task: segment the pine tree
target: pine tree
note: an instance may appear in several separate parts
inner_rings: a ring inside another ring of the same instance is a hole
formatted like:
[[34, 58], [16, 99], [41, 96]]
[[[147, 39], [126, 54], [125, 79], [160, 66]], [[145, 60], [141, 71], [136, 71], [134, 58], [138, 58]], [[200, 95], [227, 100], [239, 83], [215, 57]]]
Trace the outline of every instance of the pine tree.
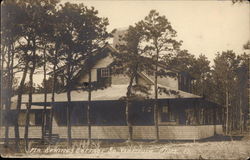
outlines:
[[58, 2], [57, 0], [47, 1], [46, 0], [32, 1], [32, 2], [28, 0], [26, 1], [18, 1], [18, 7], [19, 5], [22, 11], [22, 16], [23, 18], [20, 24], [19, 24], [22, 28], [21, 37], [22, 35], [23, 40], [20, 44], [20, 46], [24, 46], [24, 48], [26, 48], [27, 57], [29, 62], [27, 63], [29, 72], [29, 79], [30, 77], [29, 85], [30, 89], [29, 90], [29, 99], [27, 107], [26, 117], [25, 134], [24, 136], [26, 148], [27, 150], [28, 144], [28, 138], [29, 116], [29, 111], [31, 107], [32, 100], [33, 86], [33, 76], [35, 73], [36, 68], [40, 66], [42, 64], [38, 60], [40, 56], [39, 52], [41, 45], [43, 35], [48, 31], [48, 27], [49, 27], [48, 23], [45, 23], [50, 14], [51, 9], [53, 9], [57, 3]]
[[[170, 58], [173, 52], [180, 49], [179, 48], [182, 42], [176, 40], [177, 32], [172, 28], [171, 24], [167, 19], [165, 16], [160, 16], [158, 12], [154, 10], [151, 10], [148, 16], [146, 16], [144, 20], [140, 22], [140, 26], [142, 24], [145, 37], [145, 50], [148, 54], [154, 61], [155, 66], [154, 73], [154, 85], [155, 94], [154, 111], [155, 133], [156, 142], [159, 141], [159, 137], [158, 116], [159, 109], [158, 98], [158, 77], [161, 73], [161, 76], [169, 76], [171, 75], [167, 73], [169, 72], [164, 72], [164, 70], [159, 71], [159, 62], [167, 59]], [[166, 67], [167, 68], [170, 66]]]
[[138, 24], [134, 25], [136, 26], [129, 26], [128, 30], [127, 30], [125, 35], [121, 36], [120, 41], [121, 43], [116, 46], [119, 52], [114, 54], [114, 58], [115, 58], [113, 65], [113, 69], [112, 70], [114, 74], [123, 74], [129, 77], [129, 82], [125, 99], [126, 99], [126, 120], [128, 128], [129, 133], [128, 142], [132, 141], [133, 139], [132, 135], [133, 135], [131, 116], [131, 109], [133, 100], [144, 98], [146, 98], [147, 97], [142, 97], [136, 93], [140, 92], [147, 95], [148, 93], [148, 88], [145, 86], [138, 84], [138, 74], [141, 72], [151, 71], [153, 70], [152, 61], [150, 58], [145, 57], [144, 48], [145, 47], [141, 46], [143, 37], [142, 27]]
[[67, 105], [67, 114], [68, 136], [68, 145], [71, 146], [71, 106], [71, 92], [75, 87], [75, 74], [80, 68], [85, 67], [88, 73], [89, 83], [87, 90], [88, 90], [88, 105], [87, 114], [89, 133], [88, 131], [89, 143], [91, 139], [90, 109], [92, 84], [91, 86], [91, 68], [93, 64], [92, 58], [94, 54], [98, 53], [105, 43], [105, 40], [110, 36], [106, 30], [109, 21], [105, 18], [100, 18], [97, 16], [98, 12], [93, 8], [88, 8], [82, 4], [77, 4], [65, 3], [57, 13], [57, 18], [59, 22], [58, 32], [59, 36], [62, 40], [60, 45], [60, 49], [57, 55], [57, 57], [60, 62], [65, 69], [65, 73], [62, 73], [66, 80], [66, 89], [68, 102]]
[[231, 132], [232, 128], [232, 114], [235, 106], [233, 102], [233, 99], [235, 91], [236, 85], [235, 81], [236, 77], [236, 72], [235, 72], [238, 66], [239, 62], [239, 61], [236, 57], [235, 53], [232, 51], [227, 51], [225, 52], [220, 53], [222, 54], [217, 54], [216, 58], [214, 59], [213, 74], [213, 78], [215, 82], [216, 91], [215, 93], [216, 97], [215, 99], [217, 103], [224, 105], [225, 109], [224, 116], [223, 120], [224, 118], [225, 125], [224, 123], [225, 129], [225, 133], [228, 134]]
[[[10, 0], [12, 1], [6, 1], [2, 3], [1, 8], [3, 12], [2, 11], [1, 20], [1, 38], [2, 36], [1, 43], [1, 51], [2, 55], [1, 66], [1, 70], [3, 70], [4, 64], [6, 62], [8, 73], [7, 71], [7, 80], [3, 77], [1, 77], [3, 81], [3, 83], [7, 82], [8, 83], [4, 86], [7, 86], [6, 94], [7, 96], [6, 107], [6, 111], [9, 110], [11, 102], [11, 98], [13, 94], [12, 90], [14, 75], [14, 68], [22, 66], [23, 63], [22, 63], [24, 59], [27, 60], [27, 55], [25, 51], [25, 56], [21, 56], [20, 52], [20, 48], [17, 43], [21, 38], [22, 36], [22, 30], [23, 32], [21, 25], [20, 25], [24, 19], [24, 17], [22, 17], [24, 11], [22, 9], [18, 4], [18, 2], [14, 0]], [[17, 123], [18, 116], [18, 112], [15, 121], [16, 121], [15, 126], [16, 145], [16, 149], [18, 152], [19, 148], [19, 142], [18, 121]], [[20, 109], [21, 101], [22, 87], [19, 87], [18, 95], [17, 110], [19, 113]], [[26, 60], [25, 65], [24, 69], [23, 70], [23, 74], [21, 82], [21, 84], [24, 84], [25, 79], [28, 68], [28, 62]], [[16, 66], [14, 66], [15, 61], [16, 63], [16, 58], [19, 58], [19, 64]], [[8, 135], [8, 126], [6, 126], [6, 135]], [[1, 104], [1, 108], [2, 110], [2, 106]], [[6, 115], [7, 117], [10, 115]]]

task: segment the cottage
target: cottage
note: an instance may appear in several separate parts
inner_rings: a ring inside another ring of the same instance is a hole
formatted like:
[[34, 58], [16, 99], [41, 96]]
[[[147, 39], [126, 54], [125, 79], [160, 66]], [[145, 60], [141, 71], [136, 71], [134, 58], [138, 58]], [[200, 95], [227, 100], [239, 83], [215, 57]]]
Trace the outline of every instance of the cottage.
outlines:
[[[206, 138], [214, 135], [222, 133], [221, 117], [221, 107], [214, 103], [206, 100], [199, 96], [190, 93], [191, 78], [187, 75], [177, 71], [170, 71], [177, 73], [178, 77], [174, 78], [168, 77], [159, 77], [159, 96], [159, 111], [158, 115], [159, 129], [159, 138], [171, 140], [190, 140]], [[113, 61], [112, 53], [116, 50], [109, 45], [106, 45], [101, 52], [95, 59], [95, 63], [91, 70], [92, 81], [105, 86], [103, 89], [92, 91], [92, 98], [90, 114], [92, 133], [91, 137], [94, 139], [128, 139], [128, 128], [126, 124], [125, 106], [125, 102], [123, 98], [126, 94], [128, 83], [128, 77], [121, 75], [113, 75], [109, 66]], [[40, 139], [42, 136], [41, 125], [43, 106], [47, 104], [46, 121], [46, 130], [52, 125], [52, 133], [63, 139], [67, 139], [67, 118], [66, 114], [67, 96], [65, 92], [55, 94], [55, 102], [51, 104], [51, 94], [48, 94], [48, 101], [46, 104], [43, 102], [44, 94], [33, 94], [33, 101], [30, 113], [30, 117], [29, 138], [36, 138]], [[153, 77], [145, 73], [138, 73], [139, 77], [135, 83], [143, 84], [148, 87], [149, 95], [142, 95], [145, 99], [132, 101], [132, 107], [131, 116], [133, 127], [133, 139], [155, 139], [153, 105], [154, 91], [154, 87]], [[86, 112], [88, 97], [88, 93], [81, 89], [81, 84], [88, 81], [88, 76], [83, 69], [76, 72], [76, 88], [72, 93], [71, 112], [72, 134], [72, 139], [88, 139], [87, 112]], [[19, 123], [20, 137], [23, 138], [24, 134], [24, 127], [26, 107], [28, 100], [28, 96], [23, 94], [23, 103], [21, 109], [21, 113], [19, 117]], [[9, 119], [10, 128], [9, 138], [14, 138], [14, 129], [13, 124]], [[17, 97], [13, 97], [12, 100], [13, 102], [11, 112], [14, 116]], [[53, 123], [49, 124], [50, 109], [53, 108]], [[4, 138], [4, 126], [1, 129], [1, 138]], [[65, 81], [59, 76], [58, 81]], [[172, 92], [167, 93], [163, 90], [171, 90]], [[164, 69], [164, 65], [159, 66]]]

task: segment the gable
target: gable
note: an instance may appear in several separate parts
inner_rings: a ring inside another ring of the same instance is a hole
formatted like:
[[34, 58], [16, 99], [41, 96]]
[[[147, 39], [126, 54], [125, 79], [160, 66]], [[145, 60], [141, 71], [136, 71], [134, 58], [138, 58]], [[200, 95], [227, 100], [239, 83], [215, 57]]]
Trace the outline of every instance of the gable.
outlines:
[[[110, 54], [110, 52], [107, 56], [101, 59], [97, 60], [97, 61], [93, 67], [92, 66], [91, 73], [91, 80], [93, 81], [97, 81], [97, 69], [100, 68], [105, 68], [109, 66], [113, 61], [113, 57]], [[79, 77], [78, 81], [79, 83], [88, 82], [88, 79], [89, 77], [87, 73], [85, 73], [80, 76]]]
[[[91, 70], [91, 78], [92, 82], [97, 82], [98, 80], [98, 69], [105, 68], [107, 68], [114, 60], [113, 56], [111, 55], [115, 52], [117, 52], [114, 48], [109, 45], [106, 45], [94, 58], [93, 56], [93, 61], [94, 63]], [[178, 78], [172, 77], [160, 77], [159, 75], [158, 80], [159, 85], [162, 85], [170, 87], [174, 89], [179, 89]], [[140, 84], [145, 85], [149, 85], [149, 86], [154, 84], [154, 77], [153, 75], [149, 75], [145, 73], [138, 73], [139, 75], [137, 81]], [[111, 73], [111, 85], [127, 84], [129, 83], [129, 79], [130, 78], [125, 75], [112, 75]], [[76, 84], [81, 84], [88, 81], [89, 78], [87, 72], [86, 67], [83, 66], [81, 70], [76, 74]], [[159, 64], [159, 69], [164, 69], [165, 71], [165, 65], [161, 64], [160, 66]], [[170, 72], [177, 73], [177, 71], [171, 69]]]
[[[106, 45], [101, 51], [101, 52], [92, 57], [93, 65], [91, 67], [91, 77], [92, 81], [97, 81], [97, 68], [104, 68], [111, 64], [113, 61], [112, 52], [116, 51], [113, 49], [108, 45]], [[80, 83], [80, 84], [84, 82], [88, 82], [88, 76], [86, 66], [83, 66], [80, 70], [76, 75], [76, 83]]]
[[110, 55], [112, 54], [108, 53], [107, 56], [97, 61], [95, 65], [94, 64], [93, 68], [105, 68], [109, 66], [114, 60], [114, 58]]

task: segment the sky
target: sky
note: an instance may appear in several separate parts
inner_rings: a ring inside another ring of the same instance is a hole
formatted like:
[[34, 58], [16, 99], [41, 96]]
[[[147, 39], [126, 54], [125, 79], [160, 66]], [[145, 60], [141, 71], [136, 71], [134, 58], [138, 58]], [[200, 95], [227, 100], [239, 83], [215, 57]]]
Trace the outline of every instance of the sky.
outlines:
[[239, 54], [243, 53], [243, 44], [250, 40], [250, 3], [246, 2], [247, 3], [235, 4], [233, 5], [231, 1], [216, 1], [211, 0], [203, 1], [199, 0], [193, 1], [182, 0], [174, 1], [152, 0], [136, 1], [128, 0], [130, 1], [120, 0], [75, 0], [69, 2], [76, 3], [83, 3], [88, 6], [94, 6], [99, 12], [99, 16], [108, 18], [110, 24], [107, 29], [111, 31], [115, 28], [124, 28], [134, 24], [147, 16], [150, 10], [153, 9], [157, 10], [161, 15], [165, 15], [173, 27], [177, 32], [178, 39], [184, 40], [182, 48], [191, 51], [189, 52], [196, 55], [205, 54], [211, 62], [214, 58], [216, 53], [221, 51], [232, 50]]
[[[83, 3], [89, 7], [94, 6], [99, 12], [99, 17], [107, 17], [109, 20], [108, 32], [116, 28], [124, 28], [134, 24], [147, 16], [150, 10], [153, 9], [157, 10], [161, 15], [165, 15], [167, 19], [171, 22], [172, 27], [176, 30], [178, 39], [183, 41], [182, 49], [186, 49], [191, 53], [197, 56], [202, 53], [206, 55], [210, 61], [213, 61], [216, 53], [228, 50], [233, 50], [238, 54], [244, 53], [243, 46], [250, 38], [250, 3], [246, 2], [232, 5], [232, 1], [214, 0], [205, 0], [207, 1], [195, 0], [191, 1], [185, 0], [170, 1], [158, 0], [129, 1], [121, 0], [75, 0], [68, 2], [75, 3]], [[68, 0], [63, 0], [62, 3], [66, 2]], [[37, 78], [38, 80], [42, 78]]]

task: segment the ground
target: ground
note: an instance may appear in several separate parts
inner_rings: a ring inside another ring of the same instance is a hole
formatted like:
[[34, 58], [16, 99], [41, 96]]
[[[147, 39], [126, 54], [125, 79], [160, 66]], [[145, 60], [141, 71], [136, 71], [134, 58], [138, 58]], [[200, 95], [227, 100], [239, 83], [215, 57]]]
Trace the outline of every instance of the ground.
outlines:
[[205, 140], [201, 141], [192, 141], [187, 142], [175, 141], [168, 141], [155, 143], [149, 142], [142, 142], [136, 141], [131, 143], [125, 142], [117, 142], [97, 141], [93, 141], [91, 147], [88, 146], [86, 141], [77, 141], [73, 142], [73, 146], [67, 150], [66, 146], [66, 142], [61, 142], [56, 145], [52, 146], [47, 146], [44, 148], [34, 142], [30, 146], [29, 152], [24, 153], [16, 153], [10, 152], [6, 154], [2, 154], [2, 156], [7, 157], [31, 157], [42, 158], [46, 157], [55, 158], [118, 158], [133, 158], [140, 159], [144, 158], [149, 159], [212, 159], [247, 159], [250, 155], [250, 138], [249, 134], [244, 136], [237, 136], [231, 137], [219, 136]]

